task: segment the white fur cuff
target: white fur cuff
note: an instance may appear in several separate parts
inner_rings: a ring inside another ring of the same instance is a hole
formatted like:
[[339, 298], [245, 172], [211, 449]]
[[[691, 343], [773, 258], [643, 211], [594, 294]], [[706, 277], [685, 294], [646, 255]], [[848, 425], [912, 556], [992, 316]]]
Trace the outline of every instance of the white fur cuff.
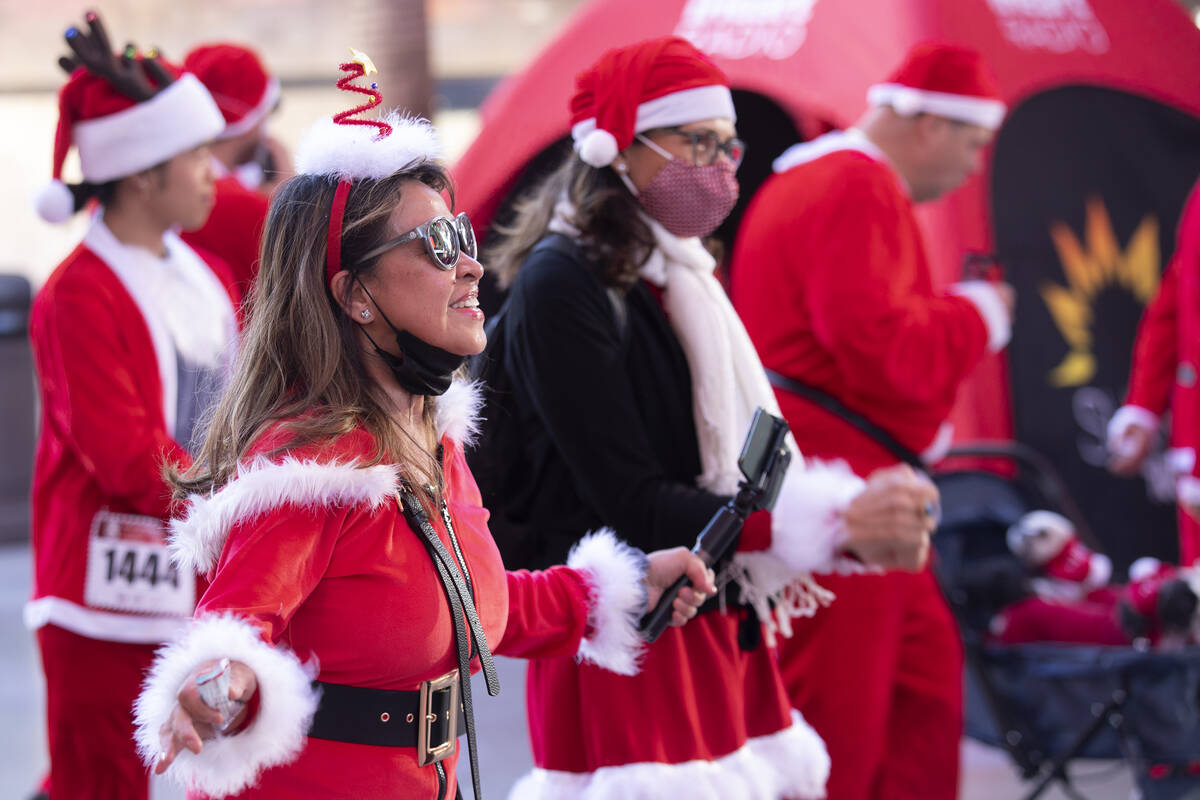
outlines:
[[772, 541], [768, 552], [778, 558], [795, 573], [830, 571], [834, 566], [838, 546], [843, 543], [846, 533], [839, 514], [865, 487], [865, 482], [853, 473], [844, 461], [824, 462], [810, 458], [802, 469], [792, 468], [786, 474], [772, 516]]
[[309, 675], [293, 653], [266, 645], [255, 626], [231, 616], [211, 616], [195, 621], [179, 642], [160, 649], [135, 706], [136, 742], [144, 761], [152, 766], [161, 749], [159, 733], [174, 708], [178, 691], [192, 672], [203, 662], [225, 657], [242, 662], [254, 672], [258, 684], [259, 706], [257, 717], [240, 733], [205, 742], [199, 755], [183, 750], [165, 773], [181, 786], [220, 799], [253, 785], [262, 770], [293, 761], [303, 748], [318, 699]]
[[1192, 475], [1187, 475], [1179, 477], [1176, 487], [1177, 495], [1177, 500], [1180, 504], [1195, 506], [1200, 505], [1200, 478]]
[[646, 572], [646, 555], [618, 539], [611, 530], [606, 528], [587, 535], [574, 546], [567, 560], [568, 566], [586, 573], [589, 585], [588, 626], [591, 634], [581, 642], [577, 656], [581, 660], [623, 675], [635, 675], [644, 643], [638, 631], [639, 621], [646, 608], [647, 597], [644, 579]]
[[1110, 448], [1122, 437], [1128, 428], [1133, 427], [1143, 428], [1152, 433], [1157, 430], [1159, 423], [1159, 416], [1146, 408], [1134, 405], [1123, 405], [1112, 415], [1107, 427], [1107, 437]]
[[981, 279], [953, 284], [949, 289], [950, 293], [965, 298], [975, 306], [985, 325], [988, 335], [988, 349], [992, 352], [998, 352], [1006, 346], [1011, 338], [1012, 324], [1009, 312], [999, 294], [991, 284]]

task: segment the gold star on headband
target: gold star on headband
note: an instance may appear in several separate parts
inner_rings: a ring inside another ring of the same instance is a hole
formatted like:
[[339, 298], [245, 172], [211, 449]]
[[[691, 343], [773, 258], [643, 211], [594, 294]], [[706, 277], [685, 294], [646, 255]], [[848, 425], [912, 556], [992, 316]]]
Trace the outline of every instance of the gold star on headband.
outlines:
[[370, 57], [364, 53], [350, 46], [349, 50], [352, 57], [351, 61], [362, 65], [364, 69], [364, 75], [370, 75], [378, 72]]

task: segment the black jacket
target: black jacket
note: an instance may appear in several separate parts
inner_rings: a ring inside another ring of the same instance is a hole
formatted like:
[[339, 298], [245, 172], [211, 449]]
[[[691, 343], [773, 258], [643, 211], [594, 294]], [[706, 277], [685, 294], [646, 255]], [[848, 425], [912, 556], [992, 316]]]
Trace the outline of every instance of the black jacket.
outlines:
[[477, 370], [489, 384], [482, 443], [471, 462], [492, 515], [491, 528], [509, 568], [536, 568], [564, 562], [571, 545], [589, 531], [608, 525], [623, 539], [645, 551], [680, 545], [691, 546], [707, 521], [728, 498], [699, 489], [695, 481], [701, 470], [693, 417], [690, 376], [686, 358], [655, 295], [641, 281], [624, 295], [605, 286], [570, 239], [553, 233], [535, 248], [518, 273]]

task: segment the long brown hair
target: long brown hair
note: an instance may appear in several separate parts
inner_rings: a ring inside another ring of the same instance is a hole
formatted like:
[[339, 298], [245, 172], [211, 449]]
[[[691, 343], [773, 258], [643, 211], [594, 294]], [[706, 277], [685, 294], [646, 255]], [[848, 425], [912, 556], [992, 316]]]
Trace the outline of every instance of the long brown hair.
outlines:
[[502, 238], [490, 251], [487, 260], [503, 287], [509, 287], [532, 248], [545, 236], [557, 203], [565, 197], [573, 208], [572, 224], [579, 230], [584, 256], [606, 285], [626, 289], [636, 283], [638, 270], [652, 252], [655, 242], [652, 232], [642, 219], [637, 201], [610, 168], [595, 168], [583, 162], [573, 151], [569, 151], [564, 161], [547, 178], [514, 204], [512, 222], [496, 225], [495, 229]]
[[[326, 280], [326, 245], [330, 210], [337, 180], [322, 176], [300, 175], [282, 185], [273, 198], [263, 234], [258, 275], [247, 306], [247, 322], [233, 376], [207, 421], [205, 440], [192, 466], [183, 472], [168, 465], [164, 473], [177, 498], [217, 490], [232, 479], [251, 445], [269, 426], [284, 419], [290, 439], [280, 450], [333, 440], [362, 426], [373, 438], [377, 448], [368, 466], [386, 460], [398, 464], [415, 491], [424, 493], [426, 485], [441, 486], [440, 466], [435, 458], [392, 419], [386, 394], [368, 375], [357, 329], [330, 293]], [[343, 229], [342, 263], [362, 277], [371, 274], [376, 263], [359, 264], [362, 256], [389, 236], [388, 219], [400, 201], [405, 184], [415, 180], [440, 192], [452, 189], [447, 173], [438, 165], [423, 163], [403, 169], [382, 180], [355, 180], [347, 200]], [[426, 399], [423, 424], [432, 432], [437, 402]]]

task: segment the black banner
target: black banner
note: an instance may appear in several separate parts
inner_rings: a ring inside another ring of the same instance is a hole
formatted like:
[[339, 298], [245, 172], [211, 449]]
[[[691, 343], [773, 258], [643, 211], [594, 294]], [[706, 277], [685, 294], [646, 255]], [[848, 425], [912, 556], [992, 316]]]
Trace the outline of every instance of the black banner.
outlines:
[[997, 138], [992, 174], [993, 217], [998, 257], [1018, 293], [1017, 317], [1009, 355], [1017, 439], [1050, 457], [1119, 571], [1142, 554], [1175, 560], [1178, 549], [1171, 480], [1160, 447], [1136, 479], [1120, 479], [1106, 472], [1104, 441], [1108, 419], [1124, 399], [1136, 326], [1174, 247], [1175, 229], [1182, 206], [1200, 170], [1200, 120], [1146, 98], [1099, 87], [1072, 86], [1050, 90], [1027, 100], [1014, 109]]

